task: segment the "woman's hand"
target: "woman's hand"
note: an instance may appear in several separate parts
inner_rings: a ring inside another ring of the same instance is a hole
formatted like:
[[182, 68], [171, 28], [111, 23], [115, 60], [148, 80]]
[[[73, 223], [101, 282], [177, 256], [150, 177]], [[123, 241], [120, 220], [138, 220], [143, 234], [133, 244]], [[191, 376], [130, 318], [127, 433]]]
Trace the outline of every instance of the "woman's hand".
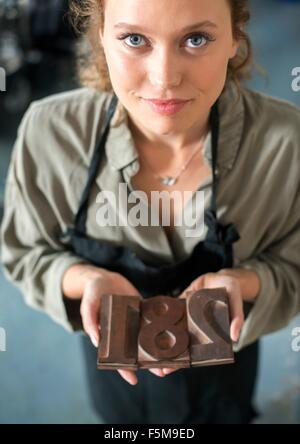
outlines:
[[[99, 328], [99, 317], [101, 302], [101, 296], [104, 294], [112, 294], [129, 295], [141, 297], [137, 289], [123, 276], [121, 274], [101, 269], [98, 270], [94, 268], [92, 271], [88, 271], [89, 275], [85, 284], [80, 308], [80, 312], [84, 329], [90, 338], [94, 346], [98, 347], [100, 338], [101, 326]], [[134, 371], [124, 370], [118, 370], [119, 374], [129, 383], [133, 385], [137, 384], [137, 378]]]
[[[205, 288], [210, 288], [225, 287], [227, 291], [229, 299], [229, 305], [231, 322], [230, 327], [230, 336], [233, 342], [237, 342], [244, 322], [242, 288], [240, 280], [237, 276], [233, 276], [226, 273], [226, 270], [222, 270], [217, 273], [210, 273], [200, 276], [191, 283], [179, 297], [180, 298], [186, 298], [188, 291], [196, 291]], [[176, 370], [165, 368], [163, 370], [164, 374], [169, 374]]]

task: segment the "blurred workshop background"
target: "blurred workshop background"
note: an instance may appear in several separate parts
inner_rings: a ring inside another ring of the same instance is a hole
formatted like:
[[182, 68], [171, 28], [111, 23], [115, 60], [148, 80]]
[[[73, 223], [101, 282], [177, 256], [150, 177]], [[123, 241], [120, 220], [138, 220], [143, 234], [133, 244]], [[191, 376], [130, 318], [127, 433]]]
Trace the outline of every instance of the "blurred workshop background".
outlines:
[[[44, 315], [27, 307], [18, 291], [0, 273], [0, 330], [6, 332], [6, 351], [0, 351], [0, 423], [96, 423], [102, 421], [94, 413], [89, 405], [78, 334], [69, 334]], [[74, 77], [74, 51], [76, 40], [65, 17], [69, 2], [62, 0], [0, 0], [0, 66], [5, 68], [7, 75], [6, 92], [0, 92], [0, 214], [1, 218], [6, 174], [18, 125], [30, 101], [58, 92], [78, 87]], [[252, 20], [249, 30], [254, 45], [256, 61], [265, 69], [266, 77], [255, 74], [249, 84], [251, 88], [291, 101], [300, 107], [300, 93], [292, 90], [292, 69], [300, 65], [300, 0], [251, 0]], [[293, 351], [291, 346], [293, 329], [300, 326], [300, 316], [285, 329], [262, 339], [261, 356], [256, 402], [261, 415], [257, 423], [300, 423], [300, 352]]]

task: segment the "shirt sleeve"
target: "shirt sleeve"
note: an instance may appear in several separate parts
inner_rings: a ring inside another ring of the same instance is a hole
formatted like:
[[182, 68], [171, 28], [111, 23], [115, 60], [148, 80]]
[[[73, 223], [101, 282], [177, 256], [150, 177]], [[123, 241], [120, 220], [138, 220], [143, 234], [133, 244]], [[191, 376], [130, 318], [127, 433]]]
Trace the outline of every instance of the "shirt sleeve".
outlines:
[[261, 285], [258, 296], [246, 320], [242, 329], [239, 341], [235, 347], [235, 352], [256, 340], [261, 336], [271, 333], [286, 327], [289, 323], [300, 311], [300, 191], [300, 187], [294, 182], [294, 186], [289, 188], [290, 196], [288, 209], [286, 202], [277, 203], [282, 206], [282, 211], [283, 227], [281, 237], [273, 242], [265, 249], [254, 257], [240, 262], [237, 266], [256, 272], [260, 279]]
[[31, 106], [25, 114], [18, 130], [17, 140], [14, 145], [6, 182], [4, 201], [4, 213], [1, 228], [1, 260], [4, 270], [4, 275], [21, 290], [24, 296], [25, 302], [32, 307], [47, 313], [52, 319], [70, 332], [81, 328], [81, 324], [78, 311], [73, 309], [78, 302], [67, 300], [62, 293], [61, 282], [63, 274], [71, 265], [84, 262], [81, 258], [66, 250], [59, 240], [61, 232], [61, 222], [58, 210], [51, 205], [52, 199], [45, 195], [42, 188], [38, 182], [40, 177], [37, 173], [37, 169], [42, 150], [45, 144], [43, 131], [36, 130], [39, 123], [38, 114]]

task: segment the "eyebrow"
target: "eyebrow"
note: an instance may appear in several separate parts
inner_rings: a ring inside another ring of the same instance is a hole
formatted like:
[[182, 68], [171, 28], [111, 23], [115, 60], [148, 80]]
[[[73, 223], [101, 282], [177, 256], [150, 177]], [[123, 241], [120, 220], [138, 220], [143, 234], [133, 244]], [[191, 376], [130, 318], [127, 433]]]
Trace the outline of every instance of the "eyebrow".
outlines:
[[[190, 31], [194, 29], [196, 29], [200, 27], [206, 27], [217, 28], [218, 26], [214, 23], [208, 20], [200, 22], [196, 23], [195, 23], [186, 27], [181, 30], [181, 32], [185, 32]], [[147, 31], [147, 29], [144, 29], [138, 25], [131, 24], [123, 22], [119, 22], [113, 27], [117, 29], [121, 28], [125, 28], [134, 30]]]

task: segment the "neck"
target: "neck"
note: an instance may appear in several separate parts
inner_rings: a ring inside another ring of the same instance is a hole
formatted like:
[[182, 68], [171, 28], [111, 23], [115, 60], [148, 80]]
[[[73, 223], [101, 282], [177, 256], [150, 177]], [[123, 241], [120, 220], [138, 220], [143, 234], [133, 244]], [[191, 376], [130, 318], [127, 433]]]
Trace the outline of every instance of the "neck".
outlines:
[[193, 147], [199, 143], [207, 135], [209, 128], [209, 115], [204, 122], [198, 123], [182, 134], [178, 133], [162, 135], [153, 133], [140, 125], [141, 124], [135, 122], [129, 117], [129, 127], [134, 139], [139, 145], [146, 146], [150, 145], [159, 149], [163, 149], [171, 152], [174, 156], [183, 154], [185, 150]]

